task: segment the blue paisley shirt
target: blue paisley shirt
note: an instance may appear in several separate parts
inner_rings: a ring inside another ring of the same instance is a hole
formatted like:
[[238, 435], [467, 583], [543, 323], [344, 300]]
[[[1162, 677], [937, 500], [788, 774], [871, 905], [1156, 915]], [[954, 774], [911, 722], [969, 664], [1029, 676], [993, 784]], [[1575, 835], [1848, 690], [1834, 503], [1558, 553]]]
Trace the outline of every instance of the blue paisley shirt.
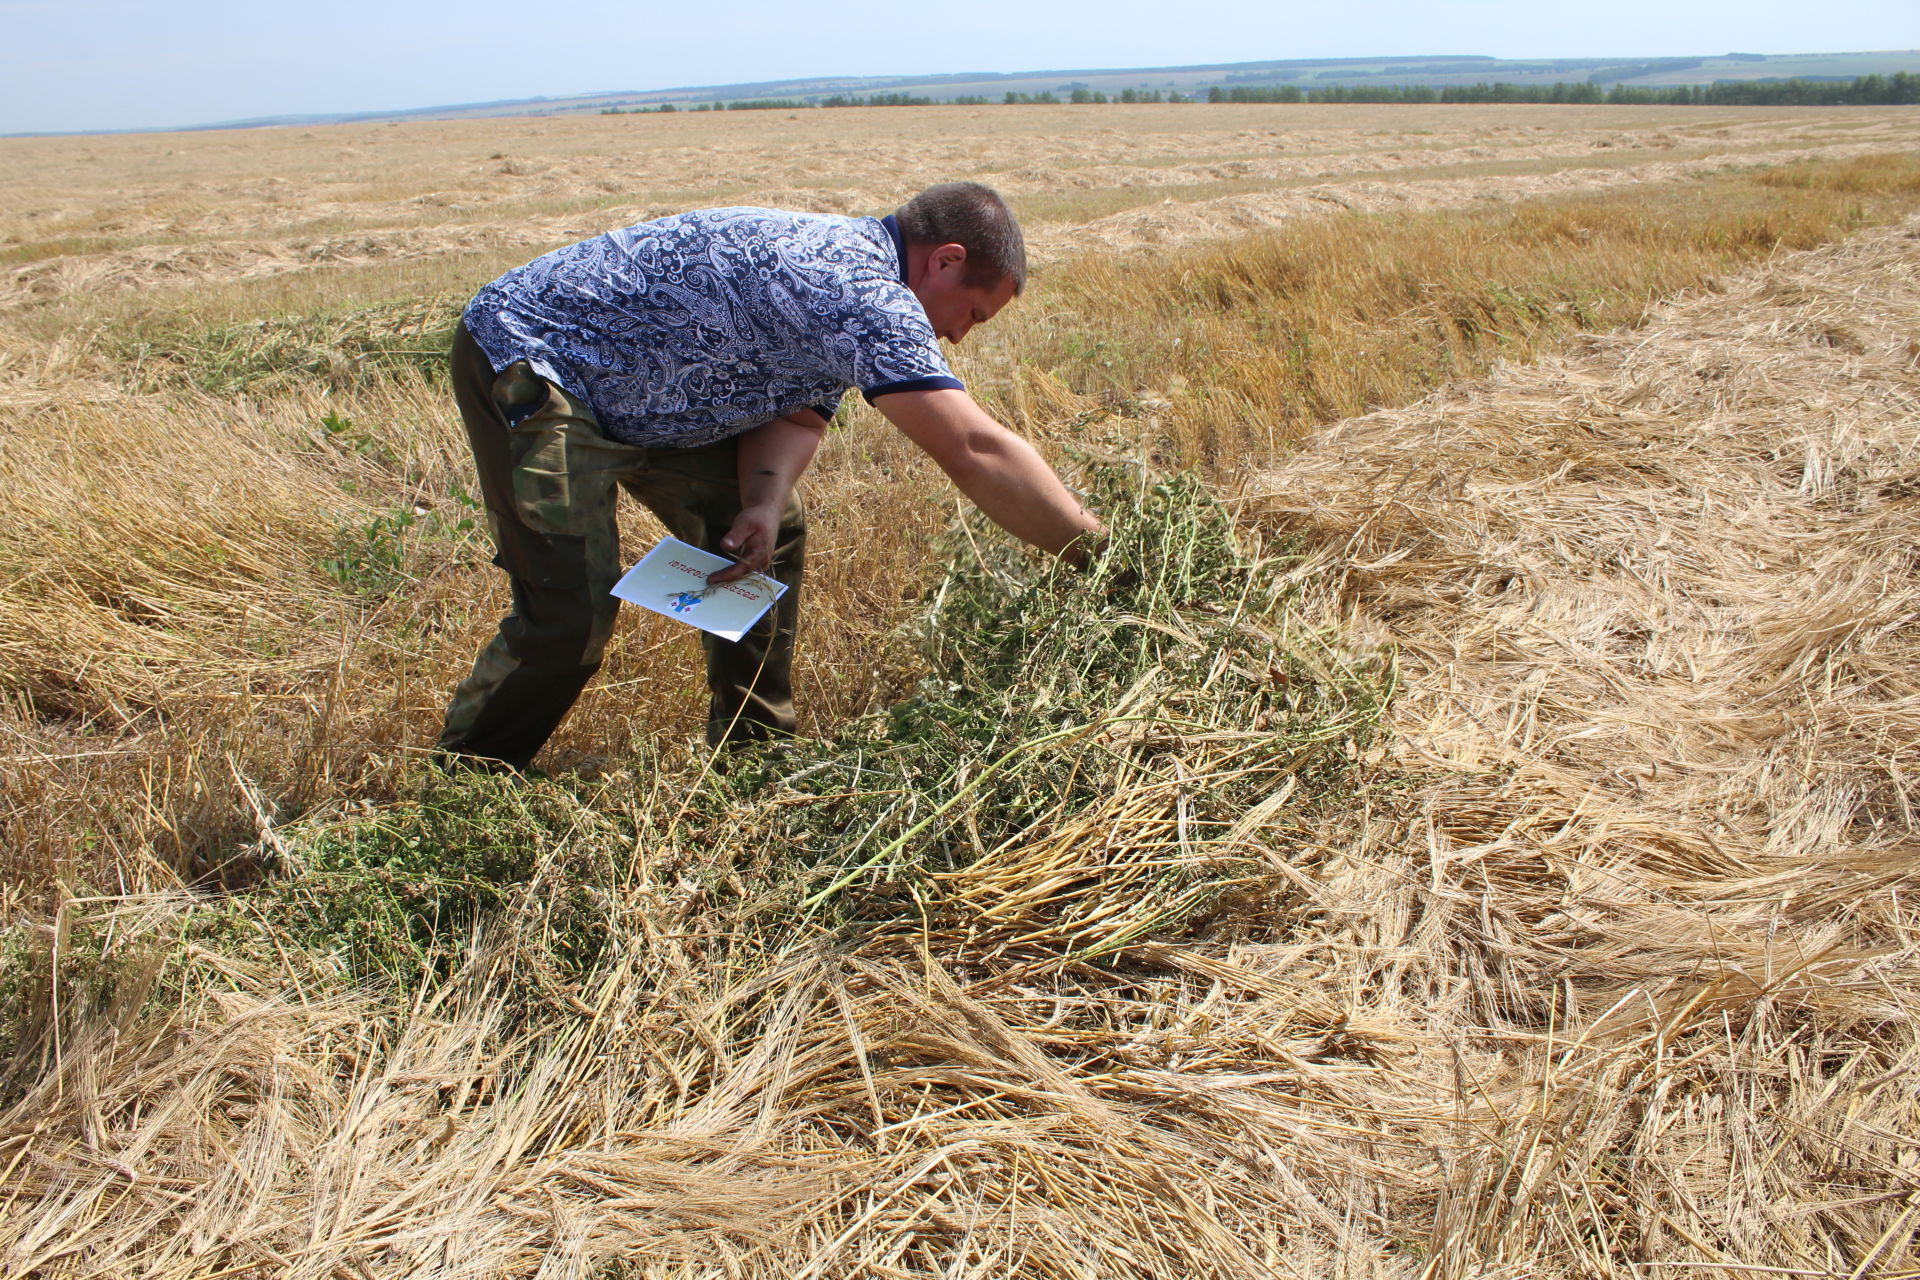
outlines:
[[722, 208], [690, 212], [628, 227], [546, 254], [482, 287], [465, 312], [465, 325], [497, 371], [519, 360], [590, 406], [608, 437], [633, 445], [695, 447], [741, 433], [774, 418], [810, 407], [830, 419], [847, 387], [859, 387], [869, 399], [889, 391], [958, 388], [922, 307], [905, 283], [905, 247], [894, 220], [803, 214], [752, 208]]

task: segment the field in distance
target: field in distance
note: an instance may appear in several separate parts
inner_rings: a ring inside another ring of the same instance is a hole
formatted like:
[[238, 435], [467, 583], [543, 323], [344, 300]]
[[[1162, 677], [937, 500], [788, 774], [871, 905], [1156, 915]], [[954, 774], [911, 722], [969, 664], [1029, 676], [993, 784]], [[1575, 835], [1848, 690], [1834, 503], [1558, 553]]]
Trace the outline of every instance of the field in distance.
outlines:
[[82, 315], [190, 290], [194, 307], [245, 315], [287, 304], [336, 304], [471, 283], [561, 243], [682, 208], [740, 203], [839, 213], [883, 213], [926, 184], [964, 176], [997, 186], [1017, 205], [1041, 263], [1089, 250], [1162, 246], [1246, 231], [1332, 210], [1404, 211], [1677, 180], [1727, 168], [1912, 147], [1920, 118], [1907, 108], [1767, 109], [1236, 106], [1199, 104], [1118, 108], [904, 108], [551, 119], [0, 140], [0, 325]]

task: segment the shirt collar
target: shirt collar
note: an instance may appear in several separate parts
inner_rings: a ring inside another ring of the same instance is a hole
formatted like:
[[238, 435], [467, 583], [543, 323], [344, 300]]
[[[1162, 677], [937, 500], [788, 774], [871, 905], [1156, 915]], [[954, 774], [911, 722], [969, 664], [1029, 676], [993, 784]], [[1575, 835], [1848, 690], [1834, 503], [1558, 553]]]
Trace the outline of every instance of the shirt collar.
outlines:
[[881, 222], [893, 241], [898, 257], [900, 282], [904, 284], [908, 283], [908, 257], [905, 239], [894, 215], [889, 214], [882, 218]]

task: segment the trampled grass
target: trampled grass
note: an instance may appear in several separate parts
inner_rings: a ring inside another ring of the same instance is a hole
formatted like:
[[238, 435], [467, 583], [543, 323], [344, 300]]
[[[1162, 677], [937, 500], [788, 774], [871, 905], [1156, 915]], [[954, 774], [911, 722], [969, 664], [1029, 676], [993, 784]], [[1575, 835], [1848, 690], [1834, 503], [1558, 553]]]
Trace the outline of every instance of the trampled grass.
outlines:
[[[699, 718], [692, 650], [666, 621], [628, 619], [600, 682], [555, 743], [552, 780], [440, 779], [419, 761], [444, 699], [501, 606], [464, 494], [466, 459], [436, 374], [409, 355], [461, 284], [517, 251], [503, 236], [408, 259], [219, 277], [197, 294], [78, 292], [14, 317], [1, 557], [10, 1030], [0, 1257], [22, 1274], [1205, 1275], [1725, 1275], [1730, 1268], [1890, 1277], [1914, 1270], [1911, 1165], [1911, 686], [1900, 656], [1912, 466], [1896, 418], [1912, 395], [1902, 229], [1915, 204], [1912, 160], [1843, 158], [1496, 207], [1330, 216], [1219, 244], [1053, 260], [962, 370], [1001, 412], [1067, 459], [1123, 530], [1112, 573], [1062, 580], [976, 529], [952, 534], [944, 579], [926, 568], [953, 510], [931, 469], [866, 412], [843, 424], [810, 479], [809, 740], [715, 776], [685, 735]], [[1726, 309], [1736, 343], [1693, 345]]]

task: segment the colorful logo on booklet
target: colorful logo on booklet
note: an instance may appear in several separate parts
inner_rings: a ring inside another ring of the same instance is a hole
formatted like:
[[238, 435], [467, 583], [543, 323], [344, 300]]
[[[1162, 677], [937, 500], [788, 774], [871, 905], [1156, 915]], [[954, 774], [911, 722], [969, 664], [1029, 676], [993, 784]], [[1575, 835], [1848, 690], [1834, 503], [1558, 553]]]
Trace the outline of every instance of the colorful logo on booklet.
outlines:
[[676, 593], [670, 601], [670, 607], [674, 613], [679, 614], [686, 613], [704, 601], [708, 593], [704, 591]]

